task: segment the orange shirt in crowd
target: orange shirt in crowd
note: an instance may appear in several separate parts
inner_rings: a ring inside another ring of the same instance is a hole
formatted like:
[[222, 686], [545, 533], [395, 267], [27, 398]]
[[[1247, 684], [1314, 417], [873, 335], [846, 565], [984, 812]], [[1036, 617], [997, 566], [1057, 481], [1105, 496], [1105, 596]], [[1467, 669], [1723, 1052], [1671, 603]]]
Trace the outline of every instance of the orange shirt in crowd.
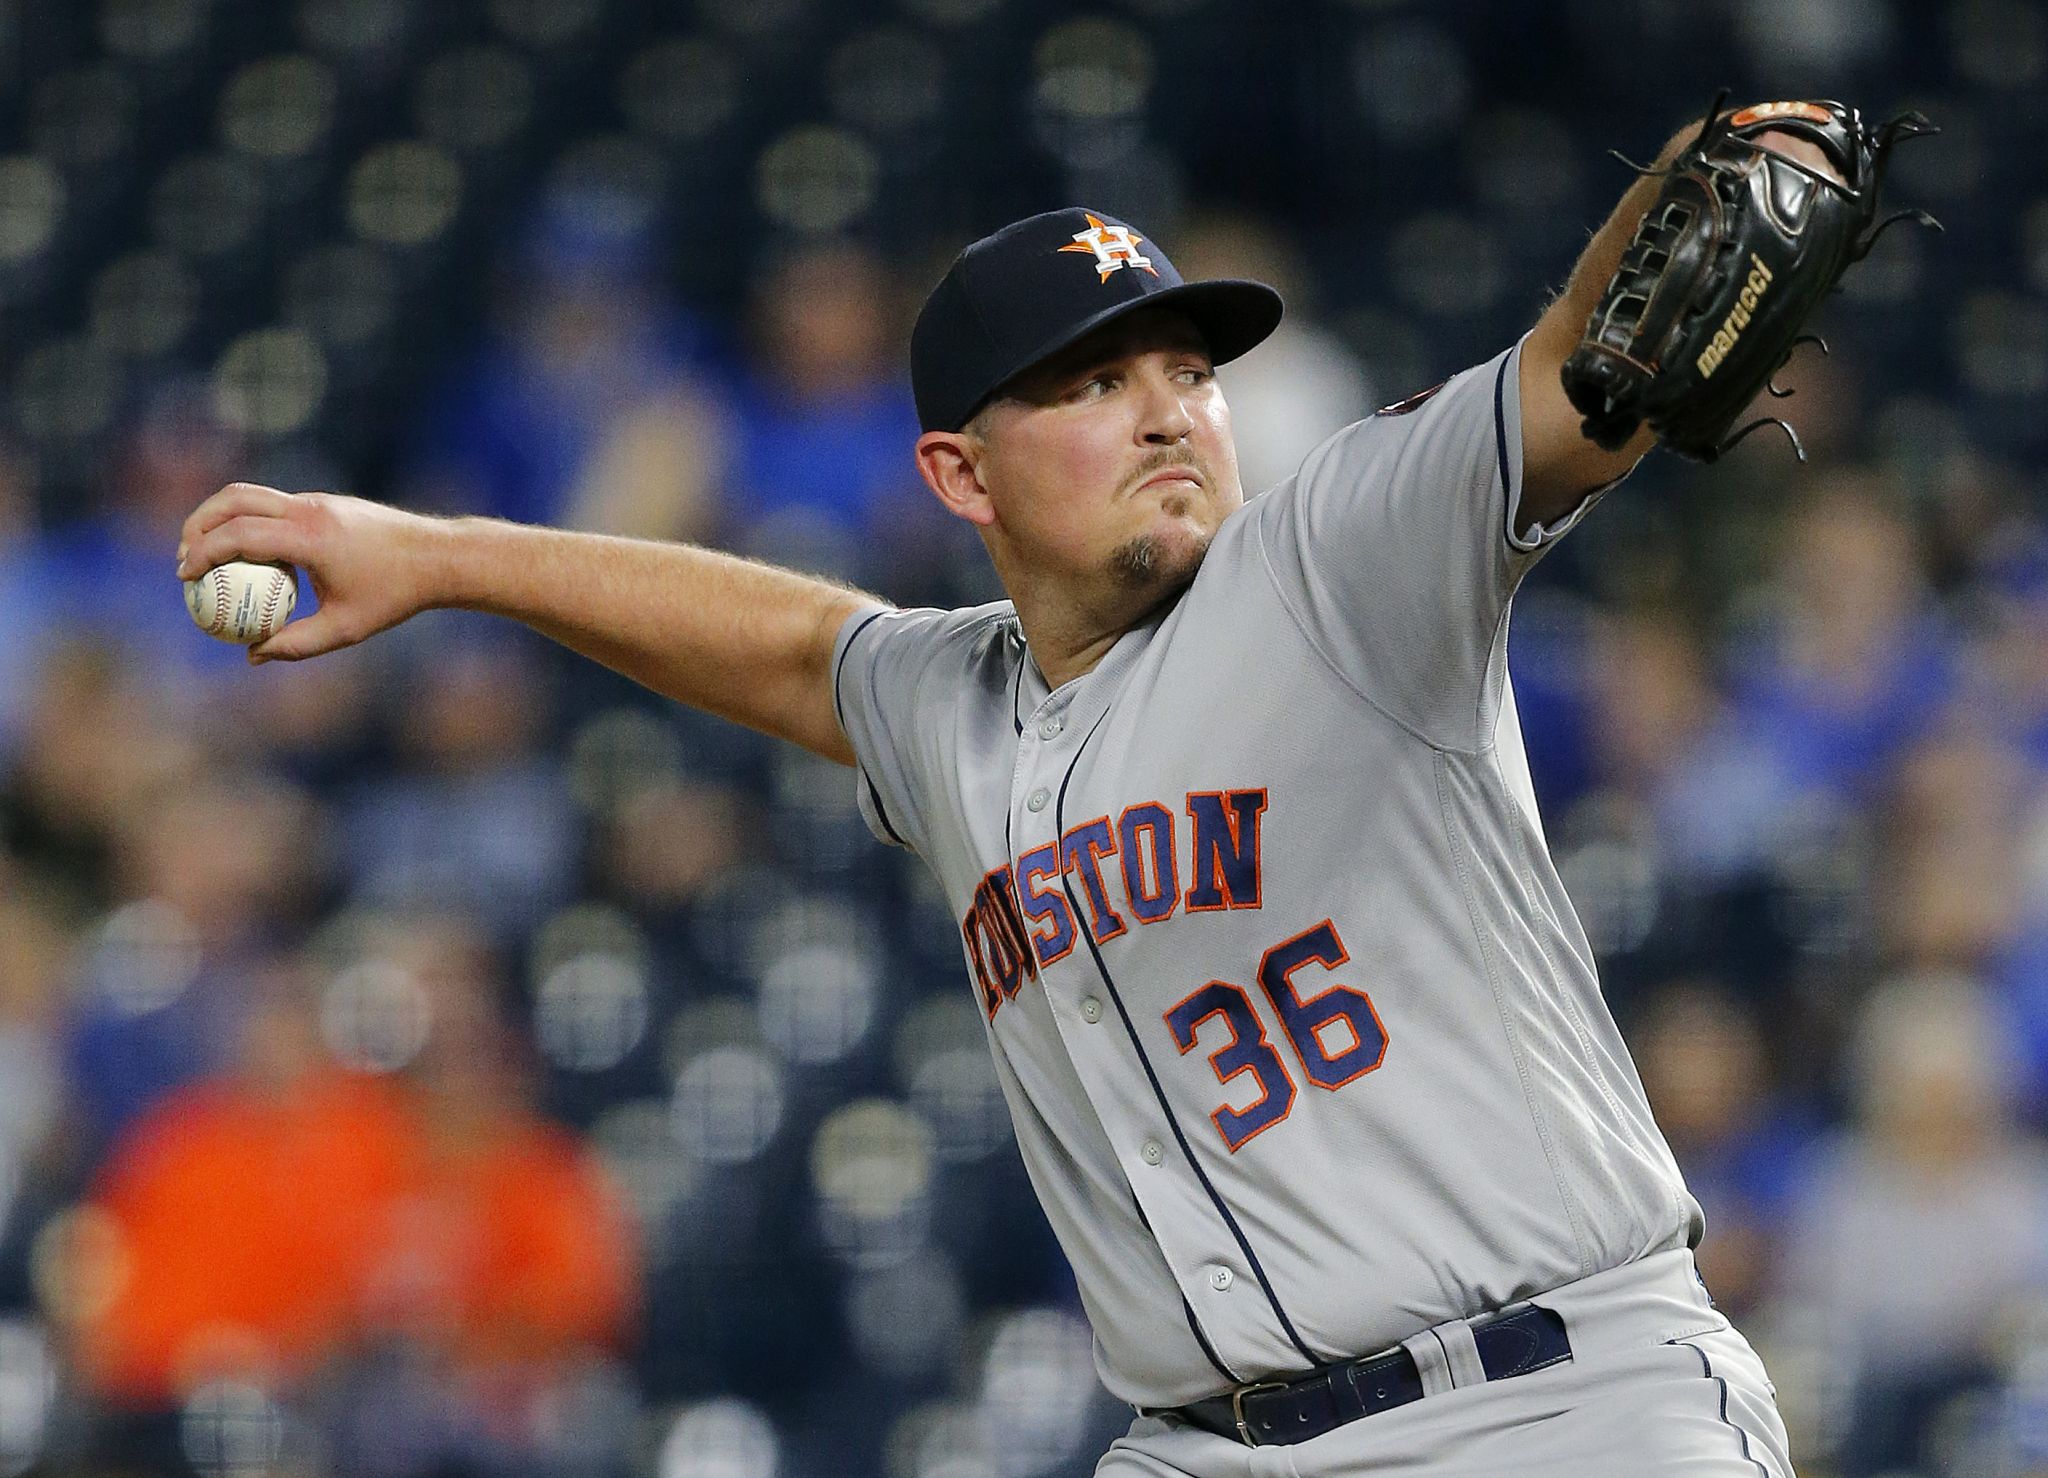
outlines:
[[402, 1208], [392, 1256], [377, 1273], [379, 1286], [373, 1318], [384, 1328], [400, 1328], [468, 1363], [553, 1359], [585, 1347], [618, 1345], [629, 1330], [640, 1295], [636, 1243], [620, 1200], [594, 1159], [572, 1135], [526, 1114], [507, 1113], [452, 1142], [442, 1137]]
[[161, 1406], [191, 1381], [229, 1368], [271, 1370], [287, 1380], [303, 1374], [354, 1332], [362, 1289], [388, 1234], [392, 1206], [416, 1172], [420, 1139], [404, 1101], [390, 1084], [336, 1070], [320, 1070], [276, 1096], [225, 1081], [173, 1093], [139, 1122], [107, 1164], [93, 1202], [109, 1223], [103, 1274], [107, 1293], [80, 1328], [80, 1365], [95, 1389], [127, 1405]]
[[278, 1097], [219, 1082], [175, 1094], [146, 1117], [112, 1157], [93, 1202], [111, 1228], [108, 1295], [80, 1328], [80, 1365], [95, 1390], [126, 1405], [161, 1407], [196, 1379], [235, 1370], [292, 1382], [350, 1343], [406, 1335], [468, 1363], [548, 1359], [623, 1339], [639, 1297], [637, 1256], [629, 1221], [603, 1172], [573, 1136], [520, 1111], [506, 1111], [461, 1140], [431, 1144], [414, 1099], [387, 1081], [324, 1069]]

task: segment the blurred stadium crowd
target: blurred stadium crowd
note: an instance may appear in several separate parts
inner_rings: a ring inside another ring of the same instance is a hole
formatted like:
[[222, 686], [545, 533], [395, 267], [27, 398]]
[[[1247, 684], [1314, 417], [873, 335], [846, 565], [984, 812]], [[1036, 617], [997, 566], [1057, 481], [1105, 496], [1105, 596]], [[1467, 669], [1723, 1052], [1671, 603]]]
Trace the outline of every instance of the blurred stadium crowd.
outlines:
[[1518, 603], [1512, 665], [1549, 832], [1662, 1121], [1709, 1217], [1705, 1275], [1768, 1358], [1809, 1475], [2048, 1471], [2048, 487], [2048, 15], [2027, 0], [1573, 0], [1553, 6], [1365, 0], [862, 0], [0, 0], [0, 1351], [0, 1472], [1037, 1478], [1085, 1472], [1124, 1418], [1099, 1390], [1070, 1280], [1021, 1176], [950, 918], [915, 859], [871, 842], [845, 771], [660, 702], [513, 629], [444, 613], [308, 667], [250, 670], [186, 622], [170, 567], [180, 519], [225, 480], [340, 488], [415, 506], [723, 544], [857, 580], [907, 605], [988, 599], [986, 561], [915, 484], [902, 352], [909, 312], [954, 248], [1011, 217], [1071, 200], [1155, 230], [1186, 275], [1264, 275], [1291, 296], [1283, 334], [1225, 376], [1254, 490], [1339, 424], [1481, 358], [1525, 326], [1629, 177], [1602, 149], [1646, 156], [1716, 88], [1924, 107], [1947, 131], [1899, 157], [1895, 195], [1945, 218], [1945, 241], [1896, 232], [1826, 312], [1835, 355], [1788, 371], [1809, 466], [1767, 435], [1704, 471], [1656, 457], [1540, 570]]

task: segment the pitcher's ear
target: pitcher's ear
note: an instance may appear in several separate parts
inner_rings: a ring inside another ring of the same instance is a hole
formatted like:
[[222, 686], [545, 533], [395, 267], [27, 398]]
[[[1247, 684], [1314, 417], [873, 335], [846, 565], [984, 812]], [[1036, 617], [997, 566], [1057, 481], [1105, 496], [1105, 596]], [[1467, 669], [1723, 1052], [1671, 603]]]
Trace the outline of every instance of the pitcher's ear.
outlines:
[[926, 484], [948, 511], [978, 526], [987, 526], [995, 520], [995, 509], [980, 475], [980, 464], [985, 447], [980, 438], [970, 433], [935, 431], [923, 433], [915, 445], [916, 462]]

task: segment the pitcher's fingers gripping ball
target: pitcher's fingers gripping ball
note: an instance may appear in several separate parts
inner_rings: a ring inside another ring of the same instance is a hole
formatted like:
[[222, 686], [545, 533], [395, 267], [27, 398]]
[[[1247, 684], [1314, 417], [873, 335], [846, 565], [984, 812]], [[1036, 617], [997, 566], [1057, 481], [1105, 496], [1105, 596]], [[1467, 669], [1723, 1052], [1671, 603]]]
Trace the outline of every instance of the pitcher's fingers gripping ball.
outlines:
[[277, 634], [290, 619], [296, 603], [296, 577], [290, 565], [230, 561], [208, 570], [196, 578], [184, 582], [185, 603], [194, 622], [211, 637], [245, 646], [255, 645]]

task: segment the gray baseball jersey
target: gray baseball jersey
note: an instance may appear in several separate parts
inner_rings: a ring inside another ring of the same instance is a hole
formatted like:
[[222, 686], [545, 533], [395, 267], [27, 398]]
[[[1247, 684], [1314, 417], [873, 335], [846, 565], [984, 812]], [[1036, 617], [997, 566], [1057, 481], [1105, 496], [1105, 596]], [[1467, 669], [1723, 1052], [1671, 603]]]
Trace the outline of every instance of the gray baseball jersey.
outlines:
[[1223, 525], [1189, 590], [1121, 639], [1092, 672], [1049, 692], [1007, 602], [957, 612], [863, 610], [847, 620], [835, 649], [836, 700], [859, 766], [860, 805], [879, 836], [919, 852], [950, 899], [1027, 1169], [1077, 1277], [1108, 1389], [1142, 1407], [1176, 1405], [1242, 1382], [1379, 1350], [1419, 1332], [1696, 1239], [1701, 1224], [1597, 987], [1593, 959], [1542, 838], [1505, 668], [1507, 612], [1517, 582], [1569, 523], [1514, 535], [1520, 444], [1516, 349], [1426, 395], [1344, 429]]

